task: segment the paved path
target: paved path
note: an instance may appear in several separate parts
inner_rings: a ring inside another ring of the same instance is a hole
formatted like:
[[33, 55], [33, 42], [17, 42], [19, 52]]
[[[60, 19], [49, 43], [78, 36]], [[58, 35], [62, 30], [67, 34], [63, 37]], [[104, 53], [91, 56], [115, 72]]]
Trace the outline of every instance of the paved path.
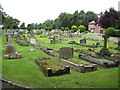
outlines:
[[[91, 33], [91, 36], [96, 37], [102, 38], [103, 37], [98, 34], [100, 33]], [[120, 41], [120, 38], [112, 37], [110, 37], [110, 39], [118, 41], [119, 39]]]

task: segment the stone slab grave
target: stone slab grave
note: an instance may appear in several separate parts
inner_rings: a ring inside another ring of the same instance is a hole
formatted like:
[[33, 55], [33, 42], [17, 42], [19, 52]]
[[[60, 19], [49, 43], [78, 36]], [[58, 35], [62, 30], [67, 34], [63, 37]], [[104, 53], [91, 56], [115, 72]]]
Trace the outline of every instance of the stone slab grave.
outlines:
[[88, 55], [96, 55], [96, 52], [98, 51], [93, 50], [95, 51], [87, 50], [79, 49], [75, 49], [74, 52], [80, 53]]
[[39, 67], [45, 76], [48, 77], [57, 76], [66, 74], [70, 74], [70, 67], [68, 66], [63, 66], [52, 62], [50, 58], [48, 57], [44, 58], [39, 58], [39, 60], [35, 60], [35, 62]]
[[8, 38], [9, 36], [8, 41], [8, 43], [5, 48], [5, 53], [4, 58], [7, 59], [17, 59], [21, 58], [21, 53], [20, 55], [17, 51], [16, 53], [16, 48], [14, 44], [11, 43], [11, 35], [9, 34]]
[[109, 59], [99, 59], [89, 56], [87, 56], [79, 54], [79, 58], [87, 61], [92, 63], [96, 64], [105, 68], [116, 67], [118, 67], [118, 62], [107, 60]]
[[75, 43], [77, 44], [75, 45], [78, 45], [86, 47], [95, 48], [100, 47], [104, 47], [100, 45], [100, 42], [95, 43], [97, 44], [89, 45], [85, 45], [86, 43], [86, 38], [85, 38], [80, 40], [80, 44]]
[[74, 51], [73, 53], [73, 48], [69, 47], [62, 47], [61, 49], [60, 47], [59, 56], [59, 60], [65, 64], [71, 67], [72, 68], [73, 68], [77, 71], [82, 73], [89, 72], [97, 70], [97, 69], [96, 65], [88, 65], [86, 66], [82, 64], [81, 65], [73, 63], [73, 62], [68, 61], [68, 59], [72, 59], [73, 57]]
[[86, 40], [95, 41], [100, 41], [98, 39], [88, 38], [86, 38]]
[[54, 50], [48, 47], [49, 48], [44, 48], [42, 49], [45, 53], [54, 57], [58, 57], [59, 55], [59, 51]]

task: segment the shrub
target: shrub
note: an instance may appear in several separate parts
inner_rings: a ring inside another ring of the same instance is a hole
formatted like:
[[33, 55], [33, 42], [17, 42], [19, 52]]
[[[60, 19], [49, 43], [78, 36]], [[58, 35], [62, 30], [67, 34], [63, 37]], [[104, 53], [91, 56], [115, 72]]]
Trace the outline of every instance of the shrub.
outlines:
[[77, 26], [73, 25], [71, 28], [74, 32], [77, 31]]
[[116, 30], [115, 32], [115, 36], [118, 37], [120, 37], [120, 30]]
[[65, 31], [66, 29], [68, 32], [69, 28], [70, 27], [65, 27]]
[[48, 30], [51, 31], [52, 29], [52, 27], [48, 27]]
[[48, 27], [43, 28], [46, 30], [48, 30]]
[[111, 36], [114, 36], [115, 34], [115, 29], [112, 27], [110, 27], [106, 29], [106, 33]]
[[52, 28], [53, 27], [47, 27], [43, 28], [46, 30], [50, 30], [51, 32]]
[[80, 29], [80, 32], [85, 32], [86, 30], [84, 29], [86, 29], [84, 25], [81, 25], [77, 28]]
[[63, 27], [59, 28], [63, 31], [65, 28]]

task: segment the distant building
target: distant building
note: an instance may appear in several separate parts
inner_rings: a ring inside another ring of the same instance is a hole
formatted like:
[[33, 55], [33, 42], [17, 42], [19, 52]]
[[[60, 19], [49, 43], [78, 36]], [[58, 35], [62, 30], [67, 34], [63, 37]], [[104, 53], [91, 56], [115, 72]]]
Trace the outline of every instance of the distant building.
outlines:
[[88, 30], [92, 31], [90, 32], [99, 33], [104, 33], [105, 31], [105, 29], [100, 26], [99, 25], [94, 22], [96, 21], [91, 21], [88, 26]]

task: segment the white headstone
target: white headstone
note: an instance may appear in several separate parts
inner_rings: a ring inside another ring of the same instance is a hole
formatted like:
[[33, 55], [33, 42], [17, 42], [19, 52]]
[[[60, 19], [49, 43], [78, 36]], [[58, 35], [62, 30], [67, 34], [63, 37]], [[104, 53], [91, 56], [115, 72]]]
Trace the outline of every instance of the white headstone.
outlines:
[[36, 39], [34, 38], [30, 38], [30, 43], [32, 44], [36, 44]]
[[30, 52], [34, 52], [34, 49], [30, 49]]

